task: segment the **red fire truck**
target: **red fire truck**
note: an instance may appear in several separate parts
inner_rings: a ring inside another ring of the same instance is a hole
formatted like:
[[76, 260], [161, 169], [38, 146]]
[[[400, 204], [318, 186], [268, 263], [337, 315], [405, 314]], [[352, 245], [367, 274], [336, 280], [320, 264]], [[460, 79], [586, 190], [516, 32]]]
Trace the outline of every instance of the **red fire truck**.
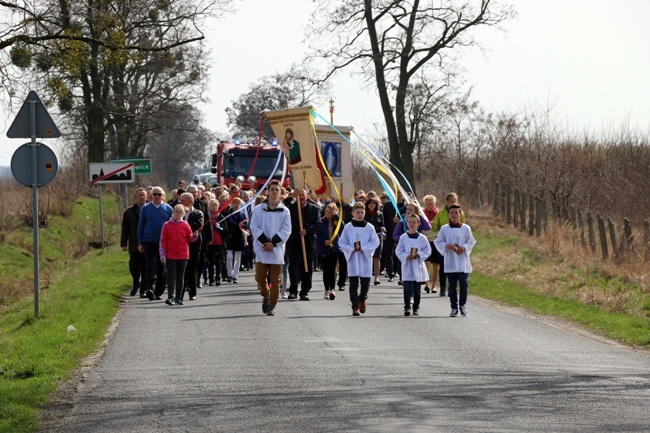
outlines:
[[[281, 180], [283, 167], [282, 159], [274, 173], [273, 170], [278, 160], [278, 154], [282, 151], [275, 140], [270, 144], [263, 143], [260, 147], [256, 144], [237, 141], [233, 142], [221, 141], [217, 146], [217, 152], [212, 154], [211, 165], [211, 170], [217, 177], [217, 183], [227, 186], [233, 183], [241, 183], [241, 189], [258, 189], [265, 184], [269, 177]], [[287, 174], [283, 186], [289, 186], [289, 177]]]

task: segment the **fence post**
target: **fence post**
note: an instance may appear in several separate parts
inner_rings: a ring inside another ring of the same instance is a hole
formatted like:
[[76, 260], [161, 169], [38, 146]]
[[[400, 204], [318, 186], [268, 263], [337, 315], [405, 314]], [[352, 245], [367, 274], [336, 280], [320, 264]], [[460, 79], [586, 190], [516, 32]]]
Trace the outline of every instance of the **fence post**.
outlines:
[[530, 236], [534, 235], [535, 225], [535, 199], [533, 195], [529, 193], [529, 225], [528, 232]]
[[509, 224], [508, 225], [512, 223], [512, 217], [511, 196], [511, 188], [509, 184], [505, 186], [505, 194], [506, 220], [506, 224]]
[[581, 245], [586, 248], [585, 233], [585, 227], [582, 213], [581, 209], [578, 209], [577, 212], [578, 223], [580, 235]]
[[527, 197], [527, 193], [523, 192], [521, 194], [520, 221], [521, 223], [521, 230], [524, 231], [526, 230], [526, 212], [528, 200]]
[[630, 220], [628, 218], [624, 218], [624, 237], [625, 235], [624, 243], [626, 251], [626, 252], [630, 252], [632, 249], [633, 245], [633, 241], [632, 228]]
[[607, 240], [605, 227], [604, 220], [600, 214], [596, 214], [599, 234], [600, 243], [603, 260], [607, 260], [609, 256], [608, 253]]
[[542, 227], [544, 232], [546, 232], [548, 227], [548, 217], [547, 204], [546, 200], [542, 200], [540, 197], [540, 202], [542, 214]]
[[520, 199], [518, 187], [514, 189], [513, 208], [513, 225], [516, 229], [518, 226], [518, 222], [520, 210]]
[[611, 218], [607, 219], [610, 237], [610, 242], [612, 246], [613, 251], [615, 260], [619, 260], [619, 246], [617, 241], [617, 237], [616, 233], [615, 226]]
[[594, 253], [596, 249], [595, 238], [595, 234], [593, 217], [591, 213], [587, 213], [588, 236], [588, 237], [590, 249], [591, 249]]
[[493, 212], [495, 216], [499, 216], [500, 204], [499, 206], [500, 192], [500, 187], [499, 183], [495, 183], [495, 191], [493, 199]]
[[643, 221], [643, 260], [648, 261], [648, 258], [650, 258], [650, 220], [647, 219]]
[[542, 225], [542, 219], [541, 200], [540, 198], [536, 196], [535, 199], [535, 232], [536, 236], [540, 236], [541, 235]]
[[575, 230], [577, 229], [576, 212], [575, 208], [576, 207], [572, 206], [570, 208], [570, 223], [573, 229]]

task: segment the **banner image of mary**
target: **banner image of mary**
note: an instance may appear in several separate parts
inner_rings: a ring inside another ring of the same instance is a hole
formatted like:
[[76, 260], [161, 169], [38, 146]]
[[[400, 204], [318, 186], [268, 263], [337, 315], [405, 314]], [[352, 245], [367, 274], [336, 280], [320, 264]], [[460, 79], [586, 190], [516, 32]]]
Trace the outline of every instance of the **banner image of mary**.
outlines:
[[294, 139], [294, 132], [291, 128], [287, 128], [285, 132], [285, 137], [283, 143], [283, 149], [285, 156], [288, 160], [288, 165], [293, 165], [301, 162], [300, 145], [298, 141]]

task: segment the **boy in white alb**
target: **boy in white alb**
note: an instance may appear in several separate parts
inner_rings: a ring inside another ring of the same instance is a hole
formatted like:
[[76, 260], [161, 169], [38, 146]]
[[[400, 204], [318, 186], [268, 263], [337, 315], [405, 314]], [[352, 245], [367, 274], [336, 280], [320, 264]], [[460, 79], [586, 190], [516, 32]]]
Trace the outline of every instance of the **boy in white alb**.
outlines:
[[[280, 200], [281, 188], [279, 181], [273, 179], [268, 185], [268, 199], [255, 207], [250, 218], [249, 225], [254, 241], [256, 280], [260, 294], [263, 298], [262, 307], [263, 313], [271, 316], [275, 315], [275, 308], [279, 298], [282, 266], [284, 264], [285, 244], [291, 233], [291, 221], [289, 211]], [[269, 290], [269, 280], [271, 286]]]
[[421, 284], [427, 281], [429, 277], [425, 260], [431, 255], [431, 246], [425, 235], [418, 232], [420, 221], [420, 217], [416, 214], [411, 214], [407, 219], [406, 223], [408, 231], [400, 236], [398, 244], [395, 253], [401, 263], [401, 278], [403, 283], [404, 301], [404, 315], [409, 317], [410, 313], [411, 301], [413, 301], [413, 316], [419, 315], [420, 298], [421, 298], [420, 292]]
[[[451, 312], [450, 317], [456, 317], [460, 308], [461, 315], [466, 316], [467, 314], [466, 304], [468, 293], [468, 274], [472, 272], [470, 260], [470, 254], [476, 242], [474, 238], [470, 227], [460, 221], [462, 212], [461, 207], [456, 204], [449, 206], [449, 223], [442, 226], [434, 244], [437, 249], [444, 257], [444, 270], [449, 282], [449, 294], [451, 306]], [[457, 287], [460, 283], [460, 299], [458, 298]]]
[[[364, 221], [365, 211], [365, 205], [362, 203], [356, 203], [352, 209], [353, 221], [347, 224], [341, 234], [339, 241], [339, 246], [346, 258], [348, 266], [348, 275], [350, 283], [350, 299], [354, 316], [358, 316], [362, 313], [366, 313], [366, 302], [368, 295], [370, 280], [372, 275], [373, 255], [380, 243], [378, 236], [373, 225]], [[360, 293], [358, 290], [360, 281], [361, 287]]]

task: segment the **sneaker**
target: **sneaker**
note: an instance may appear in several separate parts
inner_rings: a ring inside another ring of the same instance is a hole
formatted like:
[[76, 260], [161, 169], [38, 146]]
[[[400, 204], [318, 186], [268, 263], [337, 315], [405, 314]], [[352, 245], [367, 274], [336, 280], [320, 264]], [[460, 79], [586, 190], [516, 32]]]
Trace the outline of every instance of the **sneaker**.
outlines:
[[130, 296], [134, 296], [138, 293], [139, 289], [140, 288], [134, 287], [133, 286], [130, 292]]
[[360, 316], [360, 308], [358, 307], [354, 307], [352, 308], [353, 312], [353, 316]]
[[154, 296], [154, 300], [162, 300], [162, 298], [160, 296], [156, 295]]
[[404, 316], [410, 316], [411, 312], [410, 313], [410, 309], [409, 307], [405, 307], [404, 310]]
[[324, 298], [322, 299], [329, 299], [329, 295], [330, 291], [329, 290], [325, 290], [324, 294]]
[[264, 296], [262, 304], [262, 310], [264, 314], [268, 313], [269, 307], [269, 298]]
[[232, 281], [233, 284], [238, 284], [238, 280], [235, 278], [233, 278]]
[[139, 296], [139, 298], [147, 298], [147, 295], [143, 293], [142, 292]]
[[333, 290], [330, 291], [328, 296], [330, 300], [334, 300], [336, 297], [335, 291]]
[[300, 295], [300, 297], [299, 297], [301, 301], [308, 301], [310, 300], [308, 296], [309, 295]]
[[179, 299], [176, 299], [175, 301], [175, 305], [179, 305], [181, 306], [183, 305], [183, 301]]
[[201, 289], [202, 288], [202, 284], [200, 283], [201, 282], [197, 283], [197, 289]]
[[175, 305], [175, 301], [174, 298], [168, 298], [165, 302], [166, 304], [171, 306]]
[[268, 310], [266, 311], [266, 315], [269, 316], [274, 316], [276, 311], [274, 306], [269, 306]]
[[419, 309], [414, 309], [413, 312], [413, 316], [419, 316]]
[[189, 300], [196, 300], [196, 296], [190, 296]]
[[460, 306], [460, 312], [462, 316], [467, 316], [467, 311], [465, 306]]
[[222, 283], [218, 280], [216, 281], [215, 281], [214, 285], [217, 286], [218, 286]]
[[393, 277], [389, 277], [388, 280], [388, 282], [393, 282], [394, 278]]
[[282, 291], [280, 295], [281, 298], [283, 299], [287, 299], [288, 297], [287, 293], [285, 292], [287, 291]]
[[442, 297], [446, 296], [446, 288], [441, 288], [440, 291], [440, 297]]
[[154, 295], [153, 291], [149, 290], [145, 294], [147, 298], [151, 301], [155, 300], [154, 299]]
[[360, 304], [359, 309], [360, 313], [365, 313], [366, 311], [366, 300], [360, 300]]
[[297, 295], [292, 293], [289, 293], [288, 298], [288, 299], [292, 300], [290, 299], [297, 299]]
[[457, 317], [458, 315], [458, 309], [452, 309], [450, 315], [450, 317]]
[[345, 291], [345, 286], [339, 286], [338, 290], [341, 291]]

